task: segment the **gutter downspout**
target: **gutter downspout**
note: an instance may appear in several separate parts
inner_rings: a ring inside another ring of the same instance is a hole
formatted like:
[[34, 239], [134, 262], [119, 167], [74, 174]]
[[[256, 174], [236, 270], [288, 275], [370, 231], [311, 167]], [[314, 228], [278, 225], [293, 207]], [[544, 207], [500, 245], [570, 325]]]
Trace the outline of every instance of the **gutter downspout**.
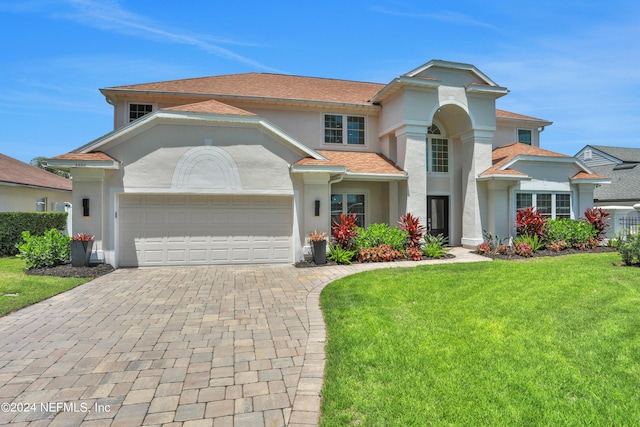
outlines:
[[[331, 202], [332, 185], [341, 182], [344, 178], [344, 174], [340, 174], [331, 178], [331, 175], [328, 184], [328, 195], [327, 200], [329, 200], [329, 205]], [[331, 225], [332, 227], [331, 218], [331, 209], [330, 207], [329, 218], [329, 230], [331, 233]]]

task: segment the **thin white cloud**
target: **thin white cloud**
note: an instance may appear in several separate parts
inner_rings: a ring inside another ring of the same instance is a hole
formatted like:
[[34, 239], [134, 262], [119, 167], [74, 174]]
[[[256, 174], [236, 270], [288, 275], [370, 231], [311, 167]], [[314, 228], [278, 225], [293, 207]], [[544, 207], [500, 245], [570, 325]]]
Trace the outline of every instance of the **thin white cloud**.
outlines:
[[132, 13], [124, 9], [117, 1], [109, 0], [105, 1], [83, 0], [64, 0], [65, 3], [72, 7], [72, 11], [56, 12], [54, 16], [60, 19], [72, 20], [81, 24], [99, 29], [128, 35], [139, 36], [164, 42], [187, 45], [192, 46], [213, 55], [249, 65], [256, 68], [268, 71], [279, 72], [279, 70], [215, 44], [219, 43], [248, 46], [251, 44], [220, 38], [213, 38], [209, 36], [192, 35], [182, 29], [172, 30], [164, 28], [161, 24], [153, 22], [140, 15]]
[[487, 29], [498, 30], [495, 26], [475, 19], [471, 16], [450, 11], [445, 11], [425, 13], [404, 12], [386, 9], [386, 8], [379, 6], [375, 6], [370, 9], [375, 12], [387, 15], [399, 17], [404, 17], [418, 19], [434, 20], [456, 25], [489, 28]]

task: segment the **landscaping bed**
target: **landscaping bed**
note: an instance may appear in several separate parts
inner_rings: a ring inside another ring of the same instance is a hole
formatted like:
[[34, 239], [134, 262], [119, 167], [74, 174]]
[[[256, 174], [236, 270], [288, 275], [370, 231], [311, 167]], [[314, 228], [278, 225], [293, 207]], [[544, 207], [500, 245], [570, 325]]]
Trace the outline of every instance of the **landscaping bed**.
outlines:
[[568, 248], [561, 251], [554, 251], [546, 249], [542, 249], [534, 252], [531, 256], [525, 257], [513, 253], [505, 254], [501, 254], [493, 252], [481, 253], [477, 254], [491, 259], [510, 260], [522, 260], [541, 257], [552, 257], [576, 254], [602, 253], [607, 252], [617, 252], [616, 248], [605, 246], [601, 246], [594, 249], [584, 249], [584, 250], [572, 248]]
[[50, 267], [34, 268], [26, 269], [24, 273], [28, 275], [41, 276], [68, 277], [79, 278], [96, 278], [114, 271], [114, 268], [109, 264], [98, 264], [90, 266], [85, 266], [75, 267], [70, 263]]

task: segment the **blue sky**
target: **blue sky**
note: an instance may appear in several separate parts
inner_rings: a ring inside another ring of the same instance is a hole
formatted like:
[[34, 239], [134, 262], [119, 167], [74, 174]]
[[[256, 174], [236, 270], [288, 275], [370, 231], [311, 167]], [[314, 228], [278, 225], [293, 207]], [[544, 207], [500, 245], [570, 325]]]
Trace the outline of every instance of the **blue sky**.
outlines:
[[571, 155], [587, 144], [640, 147], [640, 136], [635, 128], [640, 122], [640, 3], [636, 0], [580, 1], [541, 0], [501, 2], [467, 1], [433, 2], [393, 0], [365, 1], [282, 2], [270, 1], [229, 1], [105, 0], [0, 0], [0, 135], [0, 152], [27, 162], [34, 157], [61, 155], [109, 132], [113, 129], [112, 108], [97, 89], [104, 87], [212, 75], [258, 71], [384, 83], [433, 59], [471, 63], [512, 93], [498, 100], [498, 108], [555, 122], [543, 134], [541, 147]]

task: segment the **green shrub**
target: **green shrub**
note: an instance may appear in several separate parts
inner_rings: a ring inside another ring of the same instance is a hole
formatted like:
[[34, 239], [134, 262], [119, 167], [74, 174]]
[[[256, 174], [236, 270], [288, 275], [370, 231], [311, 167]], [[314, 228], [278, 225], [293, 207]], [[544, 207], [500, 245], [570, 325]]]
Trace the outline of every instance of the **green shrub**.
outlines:
[[597, 232], [592, 224], [585, 221], [564, 218], [562, 219], [556, 219], [547, 221], [547, 238], [549, 242], [555, 242], [564, 241], [571, 247], [583, 247], [589, 245], [592, 240], [596, 238]]
[[374, 248], [383, 245], [390, 247], [396, 250], [403, 251], [408, 247], [409, 241], [409, 233], [400, 229], [395, 227], [393, 228], [387, 224], [381, 223], [383, 224], [371, 224], [365, 229], [359, 228], [356, 239], [356, 246], [358, 249], [369, 248]]
[[631, 265], [636, 263], [640, 263], [640, 234], [627, 234], [626, 237], [619, 239], [617, 245], [617, 249], [622, 258], [622, 261], [627, 265]]
[[70, 257], [70, 244], [71, 238], [62, 234], [61, 232], [55, 229], [51, 229], [45, 232], [43, 236], [32, 236], [29, 231], [22, 232], [23, 243], [18, 245], [19, 252], [18, 257], [24, 259], [28, 269], [35, 268], [51, 267], [69, 261]]
[[329, 242], [329, 250], [327, 255], [327, 259], [337, 262], [339, 264], [351, 264], [352, 260], [355, 256], [357, 252], [356, 250], [349, 250], [342, 248], [339, 244], [334, 245]]
[[10, 256], [18, 254], [17, 246], [22, 240], [22, 232], [27, 231], [34, 236], [41, 236], [49, 229], [64, 230], [66, 226], [67, 216], [67, 212], [46, 212], [42, 213], [36, 212], [0, 212], [0, 256]]

